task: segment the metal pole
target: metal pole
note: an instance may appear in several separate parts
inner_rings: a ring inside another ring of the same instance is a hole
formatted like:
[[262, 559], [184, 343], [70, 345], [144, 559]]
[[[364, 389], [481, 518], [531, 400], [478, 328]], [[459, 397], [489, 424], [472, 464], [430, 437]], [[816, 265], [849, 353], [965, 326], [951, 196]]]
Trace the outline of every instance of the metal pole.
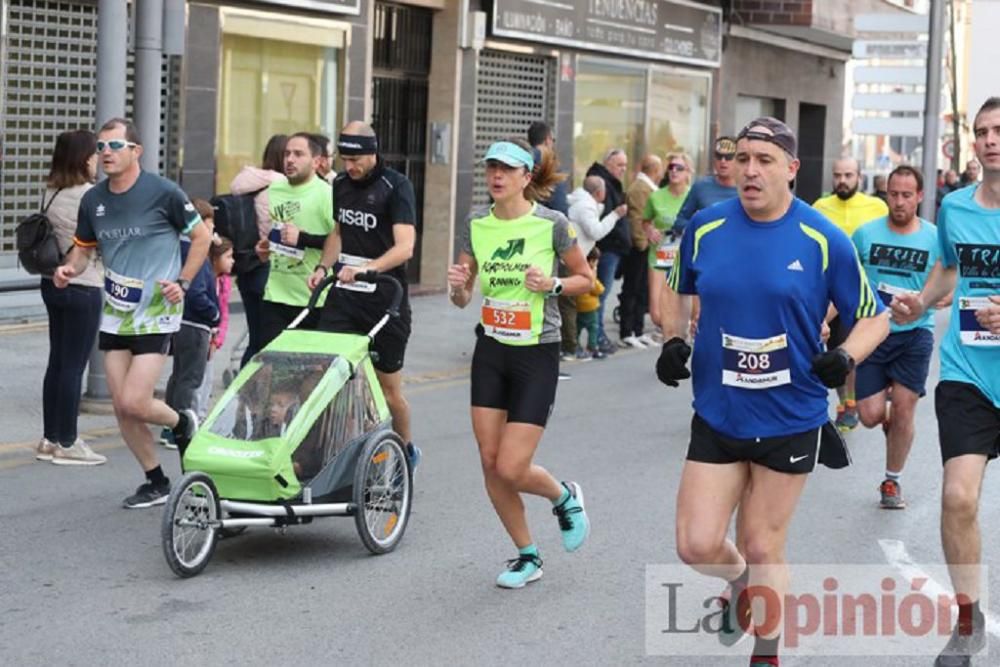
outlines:
[[[98, 0], [98, 28], [95, 126], [98, 127], [111, 118], [124, 117], [126, 102], [126, 65], [128, 30], [127, 0]], [[95, 347], [89, 358], [86, 399], [104, 401], [110, 398], [103, 362], [103, 354]]]
[[161, 83], [163, 42], [163, 21], [164, 11], [163, 0], [143, 0], [134, 4], [137, 14], [136, 29], [134, 98], [135, 122], [143, 142], [144, 151], [140, 161], [143, 170], [155, 174], [159, 172]]
[[927, 70], [924, 118], [922, 168], [926, 184], [924, 200], [921, 206], [921, 217], [933, 221], [936, 214], [936, 174], [939, 145], [940, 103], [942, 80], [941, 72], [942, 68], [944, 28], [944, 0], [931, 0], [929, 18], [929, 45], [927, 57]]

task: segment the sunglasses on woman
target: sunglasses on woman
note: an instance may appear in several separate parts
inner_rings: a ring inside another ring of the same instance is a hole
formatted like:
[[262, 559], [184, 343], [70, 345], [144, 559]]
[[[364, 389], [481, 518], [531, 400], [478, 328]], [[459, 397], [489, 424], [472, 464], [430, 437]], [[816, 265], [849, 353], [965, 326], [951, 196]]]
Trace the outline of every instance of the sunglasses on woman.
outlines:
[[686, 166], [683, 164], [671, 164], [666, 168], [670, 171], [676, 171], [681, 172], [686, 170]]

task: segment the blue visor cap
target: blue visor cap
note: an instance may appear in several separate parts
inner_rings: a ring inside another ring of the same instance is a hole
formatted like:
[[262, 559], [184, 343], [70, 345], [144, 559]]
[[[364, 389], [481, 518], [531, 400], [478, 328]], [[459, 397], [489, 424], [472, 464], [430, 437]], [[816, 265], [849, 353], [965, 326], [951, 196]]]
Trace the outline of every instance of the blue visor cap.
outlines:
[[501, 141], [495, 143], [490, 146], [482, 162], [494, 160], [501, 162], [512, 167], [526, 167], [528, 171], [532, 171], [534, 167], [535, 161], [531, 153], [514, 143], [505, 141]]

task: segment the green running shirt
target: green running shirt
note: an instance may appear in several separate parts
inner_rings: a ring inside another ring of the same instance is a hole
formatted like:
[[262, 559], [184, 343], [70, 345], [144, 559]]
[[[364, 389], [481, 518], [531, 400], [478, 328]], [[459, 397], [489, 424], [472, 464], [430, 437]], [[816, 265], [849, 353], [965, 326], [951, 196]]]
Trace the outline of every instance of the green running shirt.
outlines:
[[478, 209], [471, 212], [461, 232], [460, 249], [477, 260], [480, 287], [484, 298], [481, 322], [487, 334], [502, 343], [513, 345], [533, 345], [560, 341], [561, 321], [557, 297], [530, 291], [524, 285], [525, 271], [535, 265], [547, 276], [555, 275], [560, 257], [576, 243], [575, 233], [564, 215], [536, 203], [528, 214], [513, 220], [501, 220], [494, 216], [492, 207]]
[[[276, 232], [284, 222], [293, 223], [300, 231], [320, 235], [327, 235], [334, 229], [332, 188], [325, 180], [315, 176], [307, 182], [293, 186], [283, 179], [275, 181], [268, 188], [270, 216], [274, 224], [271, 235], [270, 272], [265, 288], [264, 300], [272, 302], [305, 307], [308, 303], [311, 294], [306, 282], [322, 257], [322, 250], [315, 248], [292, 248], [275, 244]], [[322, 306], [325, 301], [325, 294], [317, 305]]]

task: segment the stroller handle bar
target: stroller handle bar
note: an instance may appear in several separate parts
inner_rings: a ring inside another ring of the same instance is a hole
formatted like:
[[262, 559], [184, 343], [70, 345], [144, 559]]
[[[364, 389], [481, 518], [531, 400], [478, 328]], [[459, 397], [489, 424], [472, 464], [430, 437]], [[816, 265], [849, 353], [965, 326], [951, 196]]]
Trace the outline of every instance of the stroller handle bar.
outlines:
[[[394, 289], [393, 295], [389, 307], [385, 310], [390, 317], [398, 317], [403, 295], [403, 288], [399, 281], [391, 275], [378, 273], [377, 270], [356, 274], [355, 279], [359, 281], [378, 284], [382, 283], [391, 285]], [[307, 306], [307, 313], [315, 308], [320, 295], [331, 285], [337, 283], [337, 277], [334, 273], [322, 280], [313, 291]]]

